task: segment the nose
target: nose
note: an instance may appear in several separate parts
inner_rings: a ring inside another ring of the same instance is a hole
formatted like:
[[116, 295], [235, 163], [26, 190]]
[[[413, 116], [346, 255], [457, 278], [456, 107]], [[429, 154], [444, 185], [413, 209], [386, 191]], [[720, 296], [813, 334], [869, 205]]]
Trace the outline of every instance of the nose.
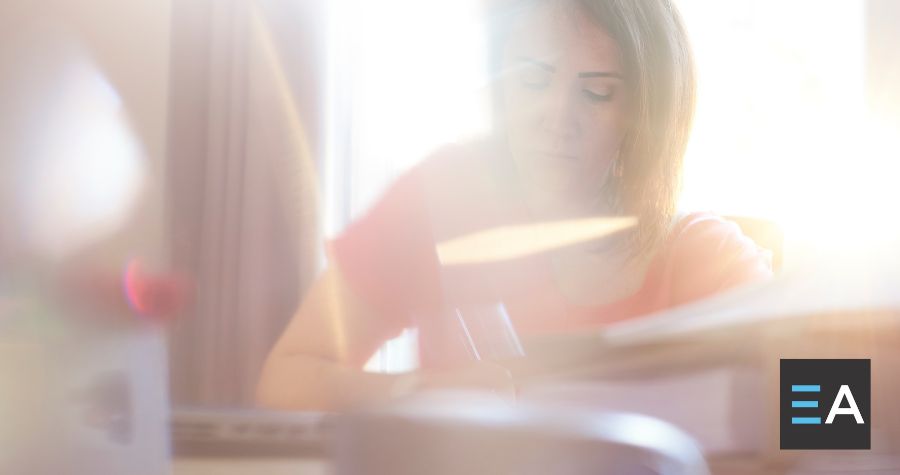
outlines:
[[541, 106], [540, 116], [543, 128], [554, 140], [570, 140], [578, 137], [581, 132], [577, 112], [576, 95], [570, 85], [559, 84], [549, 89]]

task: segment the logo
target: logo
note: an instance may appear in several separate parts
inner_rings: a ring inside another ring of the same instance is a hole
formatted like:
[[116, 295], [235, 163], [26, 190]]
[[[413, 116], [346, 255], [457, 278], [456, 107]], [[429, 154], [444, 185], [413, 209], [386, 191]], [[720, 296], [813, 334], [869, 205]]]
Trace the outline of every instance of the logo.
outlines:
[[870, 449], [871, 426], [870, 399], [871, 367], [869, 359], [780, 359], [780, 449]]

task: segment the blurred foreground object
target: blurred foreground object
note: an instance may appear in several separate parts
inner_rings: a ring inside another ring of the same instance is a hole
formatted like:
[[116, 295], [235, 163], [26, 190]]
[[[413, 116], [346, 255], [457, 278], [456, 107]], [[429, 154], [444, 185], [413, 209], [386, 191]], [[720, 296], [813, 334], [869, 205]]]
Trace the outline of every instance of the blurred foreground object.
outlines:
[[690, 438], [673, 426], [648, 417], [623, 414], [545, 408], [537, 405], [513, 407], [475, 393], [434, 393], [392, 407], [342, 416], [335, 421], [335, 471], [336, 475], [367, 474], [498, 475], [556, 474], [565, 475], [606, 473], [624, 475], [708, 474], [700, 449]]
[[5, 219], [0, 236], [0, 474], [51, 475], [158, 475], [169, 471], [167, 370], [164, 328], [153, 320], [174, 315], [185, 295], [180, 279], [171, 280], [165, 260], [161, 154], [165, 139], [168, 3], [154, 0], [121, 3], [14, 0], [0, 4], [0, 136], [0, 210]]
[[98, 475], [161, 474], [168, 471], [167, 396], [165, 345], [161, 333], [144, 329], [139, 331], [89, 332], [73, 331], [60, 337], [37, 340], [0, 338], [0, 415], [4, 421], [0, 429], [0, 473], [38, 475], [86, 474]]
[[12, 303], [0, 310], [0, 416], [4, 422], [0, 427], [0, 473], [39, 475], [83, 474], [112, 475], [165, 474], [168, 464], [166, 348], [162, 325], [139, 316], [129, 309], [123, 279], [115, 279], [121, 285], [111, 287], [108, 294], [91, 292], [97, 287], [93, 283], [85, 289], [66, 288], [56, 269], [31, 264], [14, 268], [0, 283], [0, 298]]
[[172, 272], [148, 272], [138, 259], [132, 259], [120, 270], [111, 269], [73, 268], [65, 270], [60, 281], [62, 297], [65, 302], [90, 309], [92, 318], [97, 321], [106, 315], [107, 324], [117, 320], [121, 323], [136, 319], [152, 320], [163, 322], [173, 319], [184, 307], [192, 296], [192, 286], [186, 277]]

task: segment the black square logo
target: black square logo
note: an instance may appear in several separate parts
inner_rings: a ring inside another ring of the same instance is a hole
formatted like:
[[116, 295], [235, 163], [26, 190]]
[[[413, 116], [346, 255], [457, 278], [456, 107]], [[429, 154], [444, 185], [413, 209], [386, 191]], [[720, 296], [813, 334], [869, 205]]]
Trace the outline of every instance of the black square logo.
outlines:
[[780, 359], [780, 449], [870, 449], [871, 426], [870, 399], [871, 366], [869, 359]]

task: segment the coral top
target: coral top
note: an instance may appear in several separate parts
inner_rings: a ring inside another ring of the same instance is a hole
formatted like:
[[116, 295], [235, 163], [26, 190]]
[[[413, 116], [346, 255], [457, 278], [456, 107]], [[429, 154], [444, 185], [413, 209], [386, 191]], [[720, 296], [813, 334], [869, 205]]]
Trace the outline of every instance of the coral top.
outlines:
[[695, 300], [739, 284], [771, 276], [771, 255], [745, 236], [737, 225], [708, 213], [695, 213], [679, 218], [649, 264], [643, 284], [634, 294], [618, 301], [598, 306], [575, 305], [567, 300], [553, 280], [548, 254], [542, 253], [487, 263], [441, 265], [435, 246], [447, 240], [498, 227], [527, 223], [529, 218], [516, 191], [508, 155], [491, 141], [445, 147], [398, 178], [362, 217], [349, 225], [342, 234], [328, 243], [330, 254], [352, 289], [379, 312], [380, 320], [370, 327], [383, 339], [415, 324], [412, 316], [452, 308], [503, 301], [517, 333], [524, 336], [552, 332], [567, 332], [639, 316]]

